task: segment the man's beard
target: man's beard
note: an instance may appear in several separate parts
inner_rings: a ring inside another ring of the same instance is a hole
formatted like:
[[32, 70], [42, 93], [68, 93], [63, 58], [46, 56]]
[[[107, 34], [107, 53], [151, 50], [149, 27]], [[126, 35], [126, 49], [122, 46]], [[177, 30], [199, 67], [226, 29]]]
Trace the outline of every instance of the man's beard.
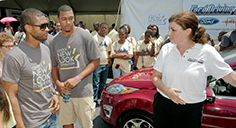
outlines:
[[71, 32], [71, 30], [67, 30], [67, 31], [65, 29], [65, 33], [66, 32]]
[[43, 42], [47, 40], [47, 38], [42, 38], [42, 36], [38, 36], [32, 35], [35, 39], [41, 41], [39, 42]]

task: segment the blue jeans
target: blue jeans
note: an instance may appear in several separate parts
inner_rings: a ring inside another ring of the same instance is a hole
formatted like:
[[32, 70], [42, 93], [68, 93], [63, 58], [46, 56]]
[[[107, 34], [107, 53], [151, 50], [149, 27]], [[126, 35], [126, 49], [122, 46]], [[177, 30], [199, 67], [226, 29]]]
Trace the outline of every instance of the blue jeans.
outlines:
[[124, 71], [120, 69], [120, 66], [118, 69], [114, 68], [113, 71], [113, 79], [117, 78], [122, 75], [126, 73], [125, 71], [124, 73]]
[[97, 101], [100, 97], [103, 90], [106, 85], [106, 83], [108, 75], [109, 67], [106, 65], [100, 65], [95, 71], [94, 69], [93, 76], [93, 83], [94, 97], [94, 101], [97, 102]]
[[44, 123], [39, 126], [35, 127], [36, 128], [59, 128], [59, 126], [56, 114], [52, 114]]

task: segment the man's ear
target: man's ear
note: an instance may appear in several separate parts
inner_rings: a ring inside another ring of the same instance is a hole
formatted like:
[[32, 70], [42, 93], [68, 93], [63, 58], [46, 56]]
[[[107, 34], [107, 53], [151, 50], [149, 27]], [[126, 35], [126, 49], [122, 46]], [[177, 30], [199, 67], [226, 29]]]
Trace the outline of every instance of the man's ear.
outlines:
[[27, 32], [31, 32], [32, 31], [32, 27], [30, 25], [26, 24], [24, 27], [24, 28]]
[[57, 17], [57, 22], [61, 23], [59, 21], [59, 17]]

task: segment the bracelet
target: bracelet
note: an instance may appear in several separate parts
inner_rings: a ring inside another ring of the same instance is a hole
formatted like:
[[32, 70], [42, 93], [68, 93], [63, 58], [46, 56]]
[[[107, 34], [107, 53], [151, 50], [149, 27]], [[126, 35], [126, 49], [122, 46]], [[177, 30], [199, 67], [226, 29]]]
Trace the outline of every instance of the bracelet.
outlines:
[[51, 93], [54, 95], [59, 95], [59, 92], [55, 91]]
[[77, 74], [76, 78], [80, 83], [81, 79], [80, 78]]
[[123, 58], [124, 56], [123, 52], [122, 54], [121, 54]]

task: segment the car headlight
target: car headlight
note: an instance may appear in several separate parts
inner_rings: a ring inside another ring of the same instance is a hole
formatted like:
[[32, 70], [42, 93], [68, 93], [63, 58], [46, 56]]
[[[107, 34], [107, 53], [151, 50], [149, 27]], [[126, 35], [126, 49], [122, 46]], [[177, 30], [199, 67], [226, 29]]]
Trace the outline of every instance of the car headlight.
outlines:
[[106, 90], [108, 93], [117, 94], [123, 94], [130, 93], [138, 90], [141, 90], [137, 88], [127, 87], [121, 84], [117, 83], [116, 84], [112, 84], [107, 87]]

